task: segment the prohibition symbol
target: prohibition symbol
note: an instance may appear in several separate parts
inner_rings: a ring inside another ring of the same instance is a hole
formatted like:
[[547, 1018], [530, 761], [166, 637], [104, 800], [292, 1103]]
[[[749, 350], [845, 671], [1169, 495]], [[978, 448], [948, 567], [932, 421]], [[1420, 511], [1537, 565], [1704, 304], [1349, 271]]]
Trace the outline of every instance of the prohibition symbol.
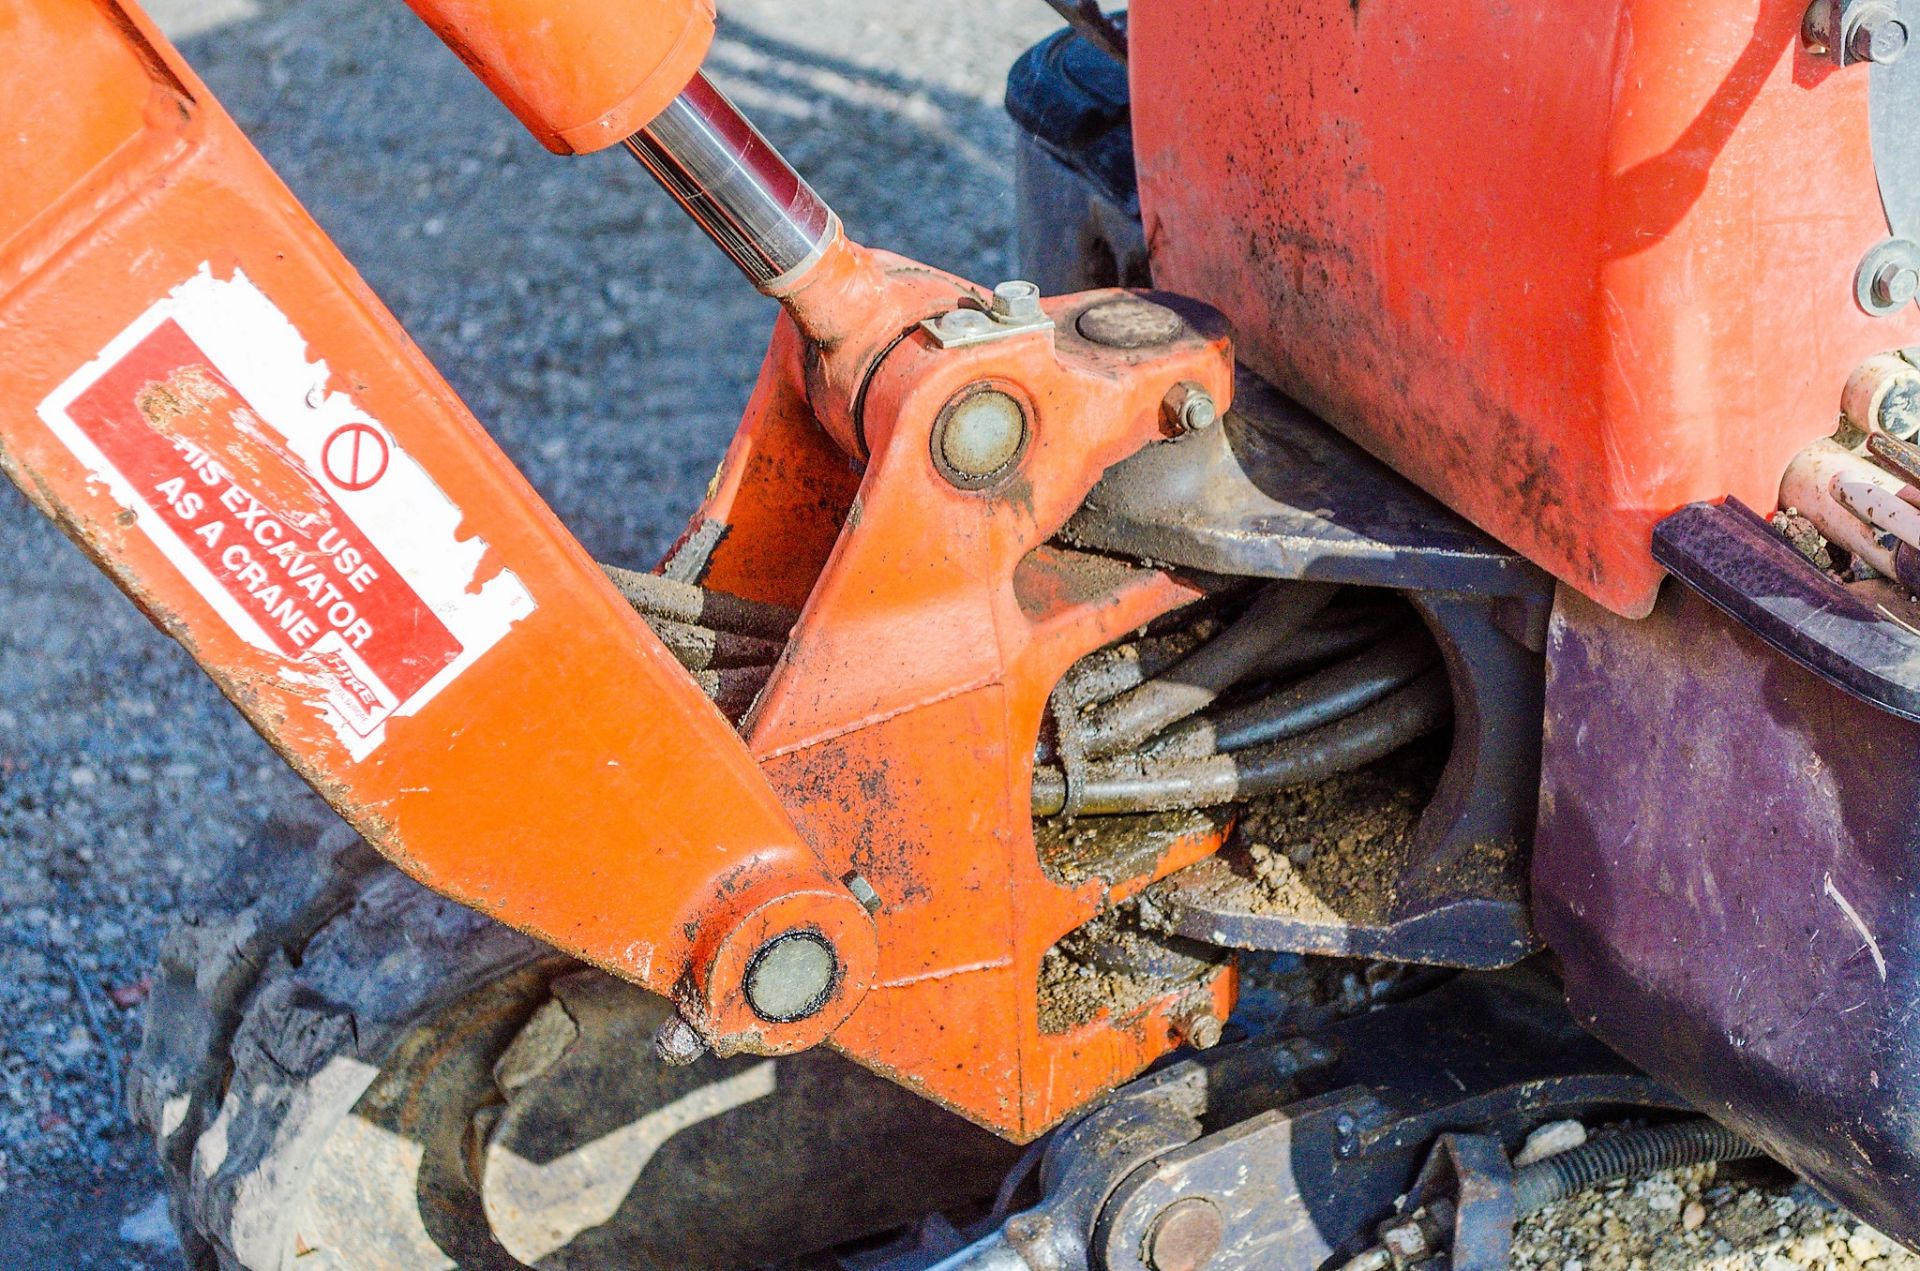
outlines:
[[381, 479], [389, 464], [389, 444], [379, 431], [367, 424], [355, 422], [337, 428], [323, 443], [321, 458], [325, 473], [331, 482], [343, 490], [358, 491], [369, 488]]

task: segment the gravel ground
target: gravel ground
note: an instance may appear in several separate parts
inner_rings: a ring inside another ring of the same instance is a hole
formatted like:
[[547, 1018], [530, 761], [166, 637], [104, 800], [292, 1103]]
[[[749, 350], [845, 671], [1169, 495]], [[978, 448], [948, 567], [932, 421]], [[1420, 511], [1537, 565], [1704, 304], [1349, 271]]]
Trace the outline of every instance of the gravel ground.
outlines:
[[[387, 0], [156, 0], [153, 7], [195, 66], [552, 505], [599, 559], [646, 566], [659, 556], [709, 475], [745, 402], [772, 313], [627, 160], [614, 156], [564, 161], [546, 156], [400, 4]], [[244, 849], [255, 826], [304, 791], [190, 664], [8, 486], [0, 492], [0, 924], [0, 1220], [11, 1268], [173, 1267], [147, 1148], [118, 1111], [119, 1068], [137, 1043], [143, 978], [170, 915], [247, 889], [273, 867]], [[997, 104], [1007, 64], [1056, 22], [1039, 0], [825, 0], [798, 11], [781, 0], [723, 0], [723, 30], [709, 67], [837, 207], [854, 235], [986, 281], [1011, 272], [1010, 132]], [[1530, 1225], [1525, 1265], [1567, 1271], [1633, 1267], [1909, 1266], [1829, 1212], [1765, 1186], [1660, 1179]], [[1752, 1229], [1727, 1225], [1744, 1207], [1767, 1220]], [[1689, 1230], [1690, 1203], [1709, 1215]]]

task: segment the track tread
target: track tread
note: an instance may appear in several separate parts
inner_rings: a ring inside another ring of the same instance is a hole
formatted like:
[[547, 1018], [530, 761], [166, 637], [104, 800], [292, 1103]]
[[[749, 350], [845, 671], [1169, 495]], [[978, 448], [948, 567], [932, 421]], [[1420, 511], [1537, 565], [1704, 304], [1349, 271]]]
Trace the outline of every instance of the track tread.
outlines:
[[302, 816], [269, 823], [258, 846], [282, 864], [277, 890], [235, 913], [184, 918], [164, 942], [142, 1046], [128, 1085], [134, 1117], [155, 1136], [188, 1263], [196, 1271], [278, 1271], [292, 1260], [301, 1198], [326, 1139], [371, 1085], [383, 1060], [408, 1033], [450, 1001], [503, 974], [558, 954], [480, 914], [433, 894], [395, 870], [337, 821]]

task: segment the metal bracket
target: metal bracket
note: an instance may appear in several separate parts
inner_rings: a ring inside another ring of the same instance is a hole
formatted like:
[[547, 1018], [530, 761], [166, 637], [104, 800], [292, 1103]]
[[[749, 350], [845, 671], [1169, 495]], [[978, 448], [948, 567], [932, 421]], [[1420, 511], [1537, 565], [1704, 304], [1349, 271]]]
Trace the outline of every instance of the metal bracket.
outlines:
[[996, 285], [990, 309], [958, 308], [935, 317], [922, 320], [918, 325], [943, 349], [965, 348], [1055, 328], [1055, 320], [1040, 307], [1040, 289], [1031, 282], [1016, 280]]

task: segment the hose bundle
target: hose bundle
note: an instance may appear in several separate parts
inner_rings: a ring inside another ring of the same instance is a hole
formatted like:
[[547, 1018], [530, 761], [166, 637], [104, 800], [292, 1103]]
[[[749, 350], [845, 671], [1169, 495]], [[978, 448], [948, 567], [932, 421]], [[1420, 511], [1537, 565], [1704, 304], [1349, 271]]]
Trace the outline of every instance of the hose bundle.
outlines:
[[794, 610], [655, 575], [602, 564], [603, 572], [723, 713], [737, 721], [745, 714], [769, 679], [798, 615]]
[[1123, 814], [1203, 808], [1252, 799], [1363, 766], [1448, 723], [1451, 694], [1430, 636], [1403, 613], [1330, 611], [1336, 589], [1328, 584], [1289, 582], [1268, 585], [1225, 627], [1148, 638], [1127, 649], [1096, 652], [1064, 677], [1054, 699], [1055, 743], [1035, 767], [1031, 809], [1034, 816]]

